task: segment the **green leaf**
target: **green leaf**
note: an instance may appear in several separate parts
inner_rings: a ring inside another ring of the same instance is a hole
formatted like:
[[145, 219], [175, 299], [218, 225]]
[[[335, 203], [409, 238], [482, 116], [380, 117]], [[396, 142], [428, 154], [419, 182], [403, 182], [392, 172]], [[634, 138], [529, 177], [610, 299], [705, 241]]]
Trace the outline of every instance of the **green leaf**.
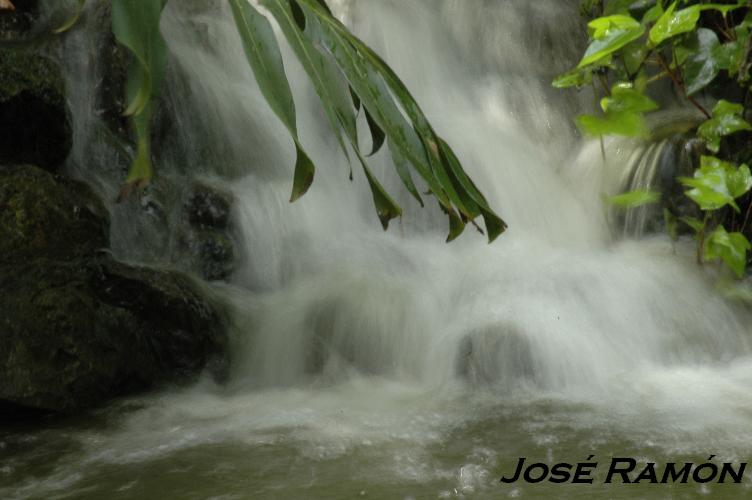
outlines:
[[738, 277], [742, 278], [746, 270], [747, 256], [747, 252], [752, 249], [752, 245], [743, 234], [738, 232], [732, 233], [728, 233], [723, 226], [718, 226], [714, 232], [706, 239], [705, 252], [704, 256], [706, 260], [710, 260], [721, 259]]
[[581, 87], [588, 85], [592, 82], [592, 68], [576, 68], [568, 72], [558, 76], [552, 83], [552, 86], [559, 89], [574, 87]]
[[[404, 159], [424, 180], [442, 208], [450, 216], [450, 236], [456, 236], [464, 225], [463, 219], [471, 220], [481, 215], [486, 222], [489, 240], [493, 240], [505, 226], [497, 224], [495, 219], [500, 220], [488, 206], [487, 202], [471, 182], [465, 182], [466, 175], [458, 163], [453, 165], [446, 156], [441, 154], [441, 140], [431, 127], [417, 103], [395, 73], [380, 57], [353, 35], [336, 19], [329, 14], [314, 0], [292, 0], [297, 2], [305, 12], [307, 21], [306, 33], [315, 45], [328, 52], [347, 79], [350, 85], [390, 143], [390, 149], [399, 153], [399, 158], [395, 158], [395, 164], [400, 164], [400, 158]], [[404, 183], [407, 176], [400, 175]]]
[[639, 41], [635, 41], [625, 46], [621, 52], [622, 58], [629, 76], [634, 75], [642, 66], [648, 54], [649, 50], [644, 44]]
[[[738, 40], [734, 40], [719, 46], [714, 49], [713, 55], [720, 69], [727, 70], [732, 77], [738, 74], [744, 61], [743, 59], [745, 54], [745, 44]], [[740, 39], [744, 41], [749, 34], [747, 33], [745, 37]]]
[[153, 169], [151, 164], [150, 127], [152, 115], [152, 100], [159, 92], [165, 75], [167, 52], [167, 47], [159, 28], [164, 1], [154, 0], [146, 2], [135, 0], [112, 0], [112, 28], [115, 39], [135, 56], [129, 70], [126, 85], [126, 98], [128, 105], [125, 114], [131, 117], [137, 139], [137, 153], [131, 165], [127, 179], [119, 198], [123, 199], [133, 190], [149, 183], [153, 175]]
[[658, 109], [659, 106], [653, 100], [629, 86], [616, 84], [612, 89], [610, 97], [603, 98], [601, 101], [601, 106], [604, 112], [608, 113], [629, 112], [639, 113], [652, 111]]
[[384, 230], [388, 229], [389, 222], [393, 219], [402, 215], [402, 210], [373, 175], [364, 159], [362, 163], [372, 194], [373, 199], [377, 214]]
[[700, 4], [699, 7], [701, 11], [710, 10], [716, 10], [720, 12], [724, 17], [731, 11], [742, 8], [749, 5], [747, 0], [737, 0], [737, 4]]
[[353, 147], [357, 149], [357, 130], [355, 113], [349, 87], [332, 61], [320, 52], [300, 30], [301, 25], [305, 26], [305, 15], [297, 4], [275, 0], [262, 0], [261, 4], [275, 17], [284, 35], [310, 79], [316, 92], [319, 97], [330, 125], [344, 154], [349, 159], [349, 154], [343, 137], [343, 133]]
[[[301, 30], [301, 26], [306, 26], [305, 12], [294, 2], [281, 2], [277, 0], [262, 0], [261, 4], [275, 17], [290, 45], [312, 81], [333, 130], [345, 155], [349, 159], [348, 151], [343, 140], [343, 132], [360, 161], [370, 188], [378, 217], [383, 227], [387, 229], [390, 221], [402, 214], [402, 210], [386, 191], [373, 174], [359, 148], [355, 118], [354, 102], [349, 87], [343, 79], [338, 69], [328, 57], [320, 52]], [[369, 119], [369, 126], [375, 126]]]
[[76, 0], [76, 4], [75, 10], [71, 16], [59, 27], [53, 30], [53, 33], [58, 34], [64, 33], [73, 27], [78, 22], [86, 4], [86, 0]]
[[407, 160], [401, 155], [399, 148], [394, 147], [392, 141], [388, 141], [388, 146], [397, 172], [404, 185], [412, 195], [419, 203], [423, 207], [424, 203], [415, 184], [409, 169]]
[[376, 154], [381, 148], [385, 141], [386, 136], [384, 132], [373, 118], [370, 112], [365, 107], [365, 113], [366, 119], [369, 129], [371, 133], [372, 141], [372, 149], [368, 156]]
[[698, 234], [702, 232], [705, 228], [705, 223], [697, 218], [687, 216], [679, 217], [679, 220], [687, 225], [691, 228]]
[[624, 14], [628, 16], [630, 7], [636, 0], [610, 0], [607, 4], [604, 10], [604, 15]]
[[674, 1], [658, 20], [651, 30], [649, 36], [650, 41], [654, 47], [672, 37], [694, 30], [700, 18], [701, 12], [707, 10], [716, 10], [720, 12], [725, 16], [729, 12], [744, 6], [745, 2], [743, 0], [733, 4], [696, 4], [677, 11], [675, 10], [677, 6], [678, 2]]
[[722, 161], [715, 157], [703, 156], [701, 160], [701, 167], [695, 173], [693, 178], [678, 178], [682, 184], [692, 189], [685, 194], [699, 205], [702, 210], [716, 210], [729, 205], [739, 212], [739, 208], [734, 199], [744, 196], [752, 187], [752, 176], [746, 164], [739, 168], [731, 163]]
[[716, 52], [720, 44], [717, 36], [713, 31], [703, 28], [699, 28], [692, 35], [684, 45], [688, 52], [688, 56], [683, 65], [683, 72], [687, 95], [692, 95], [704, 88], [715, 79], [721, 69], [721, 65], [716, 56]]
[[643, 15], [642, 21], [641, 21], [643, 25], [647, 25], [656, 22], [664, 14], [664, 10], [662, 5], [660, 1], [659, 1]]
[[722, 137], [741, 131], [748, 131], [752, 130], [752, 126], [746, 121], [741, 116], [744, 110], [742, 105], [729, 102], [724, 100], [720, 100], [713, 109], [713, 117], [702, 124], [698, 129], [698, 134], [706, 141], [708, 149], [716, 153], [719, 151]]
[[644, 119], [641, 113], [627, 111], [625, 112], [608, 112], [602, 117], [587, 115], [582, 115], [577, 118], [577, 123], [581, 131], [586, 134], [592, 136], [612, 135], [629, 136], [647, 136], [649, 131]]
[[737, 169], [728, 174], [728, 181], [729, 191], [732, 196], [737, 199], [746, 194], [752, 187], [752, 175], [749, 166], [743, 164]]
[[613, 15], [592, 20], [588, 25], [592, 33], [592, 41], [588, 47], [583, 58], [578, 65], [578, 69], [592, 64], [612, 54], [644, 34], [646, 28], [631, 17], [626, 15]]
[[314, 165], [300, 143], [297, 130], [295, 105], [286, 75], [280, 50], [273, 30], [268, 20], [262, 15], [246, 0], [230, 0], [231, 9], [242, 41], [245, 54], [252, 69], [261, 91], [271, 108], [286, 127], [292, 136], [296, 146], [296, 163], [291, 201], [295, 201], [307, 192], [314, 179], [315, 169]]
[[695, 5], [676, 11], [678, 2], [674, 1], [671, 5], [658, 20], [649, 33], [649, 39], [653, 46], [657, 46], [664, 41], [674, 36], [694, 30], [700, 17], [701, 10], [699, 5]]
[[659, 202], [661, 198], [661, 193], [641, 190], [637, 190], [610, 197], [607, 200], [609, 204], [626, 209], [636, 208], [642, 206]]

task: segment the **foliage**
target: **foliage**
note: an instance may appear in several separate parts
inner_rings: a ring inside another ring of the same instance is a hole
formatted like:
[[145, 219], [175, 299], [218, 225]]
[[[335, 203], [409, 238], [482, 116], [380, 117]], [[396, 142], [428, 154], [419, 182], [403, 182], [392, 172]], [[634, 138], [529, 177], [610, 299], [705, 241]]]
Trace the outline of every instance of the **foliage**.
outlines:
[[[329, 123], [348, 162], [352, 152], [363, 169], [371, 190], [377, 214], [385, 230], [392, 219], [401, 216], [402, 209], [382, 186], [369, 167], [367, 157], [378, 152], [386, 142], [398, 175], [405, 187], [422, 206], [425, 202], [412, 176], [417, 175], [427, 187], [426, 195], [432, 195], [449, 218], [449, 241], [458, 237], [469, 222], [481, 231], [474, 220], [483, 218], [490, 242], [506, 230], [506, 224], [490, 207], [487, 201], [466, 173], [449, 145], [437, 134], [408, 90], [393, 70], [371, 49], [351, 33], [332, 14], [324, 0], [257, 0], [263, 10], [246, 0], [229, 0], [232, 13], [249, 65], [268, 104], [289, 132], [296, 148], [296, 161], [291, 201], [295, 201], [305, 194], [313, 182], [316, 168], [299, 139], [294, 99], [286, 76], [282, 55], [270, 19], [274, 19], [308, 75], [321, 102]], [[134, 56], [127, 83], [127, 115], [131, 117], [138, 147], [120, 198], [147, 184], [153, 175], [150, 142], [150, 126], [154, 103], [165, 75], [167, 46], [159, 31], [160, 19], [167, 0], [113, 0], [112, 23], [115, 36]], [[373, 150], [367, 155], [360, 149], [356, 120], [361, 109], [365, 114], [372, 138]], [[85, 0], [78, 0], [79, 11], [57, 31], [67, 30], [76, 20]]]
[[645, 191], [633, 191], [608, 198], [608, 202], [612, 205], [622, 208], [634, 208], [658, 202], [661, 198], [661, 194], [657, 192]]
[[[606, 95], [600, 102], [603, 114], [597, 116], [585, 115], [577, 118], [578, 127], [586, 135], [649, 136], [644, 115], [659, 108], [650, 96], [650, 86], [667, 79], [684, 100], [686, 106], [693, 106], [706, 118], [695, 130], [696, 136], [703, 141], [706, 152], [692, 177], [677, 179], [686, 189], [686, 194], [705, 215], [703, 220], [690, 217], [677, 217], [668, 210], [663, 211], [667, 230], [675, 238], [678, 220], [694, 231], [698, 242], [698, 258], [705, 261], [720, 260], [739, 278], [744, 275], [751, 246], [749, 241], [752, 210], [752, 177], [749, 166], [752, 153], [752, 126], [748, 121], [752, 106], [749, 99], [752, 88], [750, 73], [752, 46], [752, 3], [748, 0], [722, 0], [715, 2], [700, 0], [584, 0], [580, 11], [588, 18], [589, 45], [577, 67], [555, 79], [553, 85], [558, 88], [583, 87], [589, 84]], [[629, 208], [659, 201], [655, 193], [640, 191], [612, 197], [608, 201], [617, 206]], [[701, 103], [709, 100], [717, 102], [710, 113]]]

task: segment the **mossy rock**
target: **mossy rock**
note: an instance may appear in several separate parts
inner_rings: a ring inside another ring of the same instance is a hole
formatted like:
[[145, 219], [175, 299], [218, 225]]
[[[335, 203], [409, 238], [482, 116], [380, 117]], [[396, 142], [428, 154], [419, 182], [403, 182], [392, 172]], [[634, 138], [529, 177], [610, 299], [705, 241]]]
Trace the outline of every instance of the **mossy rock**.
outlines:
[[107, 212], [100, 200], [88, 186], [80, 182], [58, 177], [33, 166], [24, 165], [20, 166], [0, 167], [0, 206], [4, 207], [0, 213], [0, 262], [35, 259], [40, 257], [63, 260], [90, 255], [108, 247], [109, 222]]
[[196, 183], [193, 187], [184, 205], [185, 212], [191, 226], [197, 228], [206, 228], [227, 229], [230, 224], [232, 201], [231, 195], [216, 188], [202, 183]]
[[226, 366], [226, 337], [224, 315], [192, 279], [179, 273], [132, 266], [115, 261], [107, 251], [108, 215], [94, 193], [84, 184], [59, 177], [33, 166], [0, 167], [0, 281], [3, 291], [0, 300], [0, 419], [48, 411], [73, 413], [99, 405], [116, 396], [151, 388], [161, 384], [191, 380], [209, 366], [215, 375], [222, 375]]
[[57, 64], [44, 56], [18, 49], [0, 49], [0, 129], [4, 131], [0, 136], [0, 163], [8, 164], [25, 163], [35, 164], [52, 171], [63, 164], [72, 146], [72, 130], [65, 97], [65, 85], [63, 76]]
[[212, 229], [204, 229], [200, 230], [191, 230], [187, 236], [188, 240], [188, 246], [193, 262], [193, 268], [197, 270], [203, 278], [212, 281], [227, 279], [235, 269], [235, 245], [231, 238], [223, 231]]
[[211, 363], [217, 376], [223, 374], [226, 343], [222, 319], [211, 305], [203, 299], [190, 279], [180, 274], [129, 266], [102, 257], [61, 262], [42, 259], [0, 268], [0, 279], [11, 292], [0, 297], [0, 406], [16, 408], [15, 413], [22, 414], [28, 410], [73, 413], [99, 405], [113, 397], [147, 389], [169, 382], [190, 380]]

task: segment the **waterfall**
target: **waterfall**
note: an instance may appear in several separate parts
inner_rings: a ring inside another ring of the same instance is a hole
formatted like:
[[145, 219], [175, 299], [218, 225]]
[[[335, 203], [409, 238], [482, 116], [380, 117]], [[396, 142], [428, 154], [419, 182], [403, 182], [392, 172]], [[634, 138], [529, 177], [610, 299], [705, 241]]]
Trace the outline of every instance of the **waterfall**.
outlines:
[[[512, 228], [491, 246], [471, 231], [453, 244], [444, 244], [445, 218], [435, 206], [422, 209], [402, 190], [383, 150], [373, 160], [376, 172], [406, 211], [386, 234], [380, 229], [365, 181], [358, 169], [350, 182], [350, 169], [323, 119], [319, 103], [289, 48], [283, 45], [287, 72], [296, 96], [302, 141], [320, 167], [312, 190], [296, 204], [288, 203], [294, 157], [290, 139], [259, 93], [243, 55], [228, 6], [221, 2], [170, 2], [162, 26], [171, 51], [171, 83], [165, 93], [167, 130], [157, 166], [166, 176], [201, 177], [232, 192], [243, 262], [223, 292], [236, 309], [233, 391], [348, 381], [353, 375], [412, 381], [432, 387], [458, 382], [515, 390], [578, 391], [589, 394], [612, 390], [614, 381], [637, 369], [660, 369], [692, 363], [723, 364], [749, 352], [749, 339], [741, 317], [718, 296], [689, 259], [675, 256], [670, 244], [658, 237], [640, 241], [615, 241], [604, 214], [603, 195], [638, 188], [652, 188], [667, 142], [644, 146], [631, 139], [610, 144], [606, 166], [596, 143], [585, 143], [580, 150], [570, 116], [592, 99], [585, 91], [579, 101], [550, 88], [550, 79], [576, 61], [582, 45], [574, 2], [483, 1], [471, 8], [459, 0], [367, 3], [353, 0], [334, 3], [335, 11], [393, 66], [416, 95], [440, 134], [451, 142], [470, 174]], [[115, 248], [124, 258], [143, 259], [150, 241], [132, 207], [113, 206]], [[626, 233], [641, 236], [647, 217], [645, 211], [626, 215]], [[90, 144], [79, 141], [74, 166], [92, 156]], [[688, 309], [688, 304], [704, 304], [702, 311]], [[91, 129], [85, 118], [76, 130]], [[109, 180], [110, 193], [118, 186]]]
[[[215, 284], [215, 292], [233, 308], [233, 373], [225, 387], [207, 381], [187, 391], [141, 398], [114, 431], [84, 430], [76, 467], [134, 466], [207, 446], [200, 468], [213, 461], [210, 446], [221, 446], [234, 465], [250, 459], [261, 470], [284, 471], [306, 483], [289, 487], [299, 495], [327, 496], [316, 488], [355, 476], [390, 498], [389, 483], [430, 494], [496, 492], [498, 462], [530, 449], [582, 461], [589, 453], [644, 453], [669, 459], [677, 454], [744, 453], [750, 446], [752, 363], [748, 313], [727, 302], [713, 289], [712, 273], [695, 265], [691, 240], [672, 244], [667, 237], [645, 231], [646, 213], [628, 215], [623, 235], [614, 230], [601, 197], [632, 187], [656, 187], [668, 146], [619, 141], [607, 145], [608, 165], [604, 165], [600, 144], [579, 138], [571, 118], [592, 105], [592, 96], [551, 89], [551, 78], [575, 64], [584, 46], [576, 0], [341, 0], [330, 2], [338, 16], [393, 67], [510, 229], [491, 245], [470, 229], [456, 242], [445, 244], [446, 219], [436, 206], [419, 207], [401, 188], [383, 150], [372, 159], [375, 173], [406, 211], [383, 233], [363, 175], [354, 167], [354, 181], [303, 71], [283, 43], [286, 69], [295, 95], [302, 141], [319, 168], [312, 190], [298, 202], [289, 204], [294, 154], [292, 142], [259, 93], [246, 61], [226, 2], [170, 1], [162, 27], [171, 52], [168, 89], [164, 93], [167, 126], [156, 169], [179, 184], [198, 177], [233, 193], [236, 239], [244, 257], [227, 284]], [[99, 76], [80, 54], [93, 44], [91, 34], [79, 29], [65, 45], [77, 139], [69, 167], [113, 199], [124, 157], [95, 134], [90, 88]], [[160, 264], [164, 223], [175, 219], [166, 204], [156, 217], [147, 199], [112, 207], [114, 251], [122, 258]], [[273, 479], [221, 462], [244, 478], [222, 484], [231, 490], [274, 497]], [[112, 171], [91, 172], [91, 164], [113, 165]], [[363, 116], [359, 117], [363, 141], [369, 141]]]

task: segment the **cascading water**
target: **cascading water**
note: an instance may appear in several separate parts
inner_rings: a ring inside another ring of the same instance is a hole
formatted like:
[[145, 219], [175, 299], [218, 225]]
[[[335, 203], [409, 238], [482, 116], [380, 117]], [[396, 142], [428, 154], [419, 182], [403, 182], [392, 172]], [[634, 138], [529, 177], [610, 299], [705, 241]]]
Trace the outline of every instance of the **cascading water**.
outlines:
[[[287, 56], [287, 69], [296, 94], [304, 144], [321, 167], [311, 192], [294, 205], [288, 203], [294, 157], [289, 138], [257, 92], [226, 6], [220, 2], [170, 2], [162, 27], [171, 49], [171, 84], [166, 97], [173, 126], [162, 150], [160, 169], [170, 175], [199, 176], [232, 191], [236, 198], [235, 217], [245, 260], [230, 282], [216, 290], [235, 310], [232, 376], [224, 387], [207, 381], [192, 389], [131, 400], [101, 413], [102, 420], [28, 435], [29, 451], [10, 460], [0, 474], [21, 479], [0, 490], [1, 497], [150, 498], [161, 492], [192, 498], [371, 498], [626, 497], [666, 495], [666, 490], [610, 489], [497, 484], [522, 455], [548, 463], [627, 456], [646, 461], [705, 461], [712, 453], [727, 461], [745, 461], [752, 444], [752, 348], [749, 337], [750, 314], [723, 302], [692, 257], [692, 248], [660, 237], [613, 240], [600, 195], [651, 179], [654, 162], [647, 158], [628, 176], [630, 146], [610, 157], [616, 180], [605, 180], [600, 144], [580, 145], [569, 124], [572, 114], [585, 105], [549, 88], [549, 80], [579, 56], [577, 1], [345, 0], [331, 3], [337, 13], [400, 74], [440, 133], [449, 141], [510, 230], [491, 246], [479, 235], [468, 234], [448, 245], [443, 242], [446, 221], [436, 208], [418, 209], [406, 194], [397, 198], [407, 212], [385, 235], [380, 229], [364, 179], [356, 172], [354, 183], [301, 69]], [[147, 233], [134, 246], [135, 223], [124, 213], [134, 207], [113, 207], [115, 251], [123, 258], [158, 260]], [[677, 484], [671, 494], [713, 493], [713, 498], [749, 493], [749, 482], [735, 490]], [[401, 192], [382, 151], [373, 161], [389, 192]], [[79, 137], [70, 168], [81, 172], [92, 147]], [[74, 86], [73, 116], [88, 116], [86, 88]], [[113, 195], [117, 181], [100, 174], [100, 189]], [[90, 139], [91, 123], [77, 122], [77, 132]], [[71, 44], [90, 40], [80, 32]], [[37, 473], [18, 477], [25, 468]]]

